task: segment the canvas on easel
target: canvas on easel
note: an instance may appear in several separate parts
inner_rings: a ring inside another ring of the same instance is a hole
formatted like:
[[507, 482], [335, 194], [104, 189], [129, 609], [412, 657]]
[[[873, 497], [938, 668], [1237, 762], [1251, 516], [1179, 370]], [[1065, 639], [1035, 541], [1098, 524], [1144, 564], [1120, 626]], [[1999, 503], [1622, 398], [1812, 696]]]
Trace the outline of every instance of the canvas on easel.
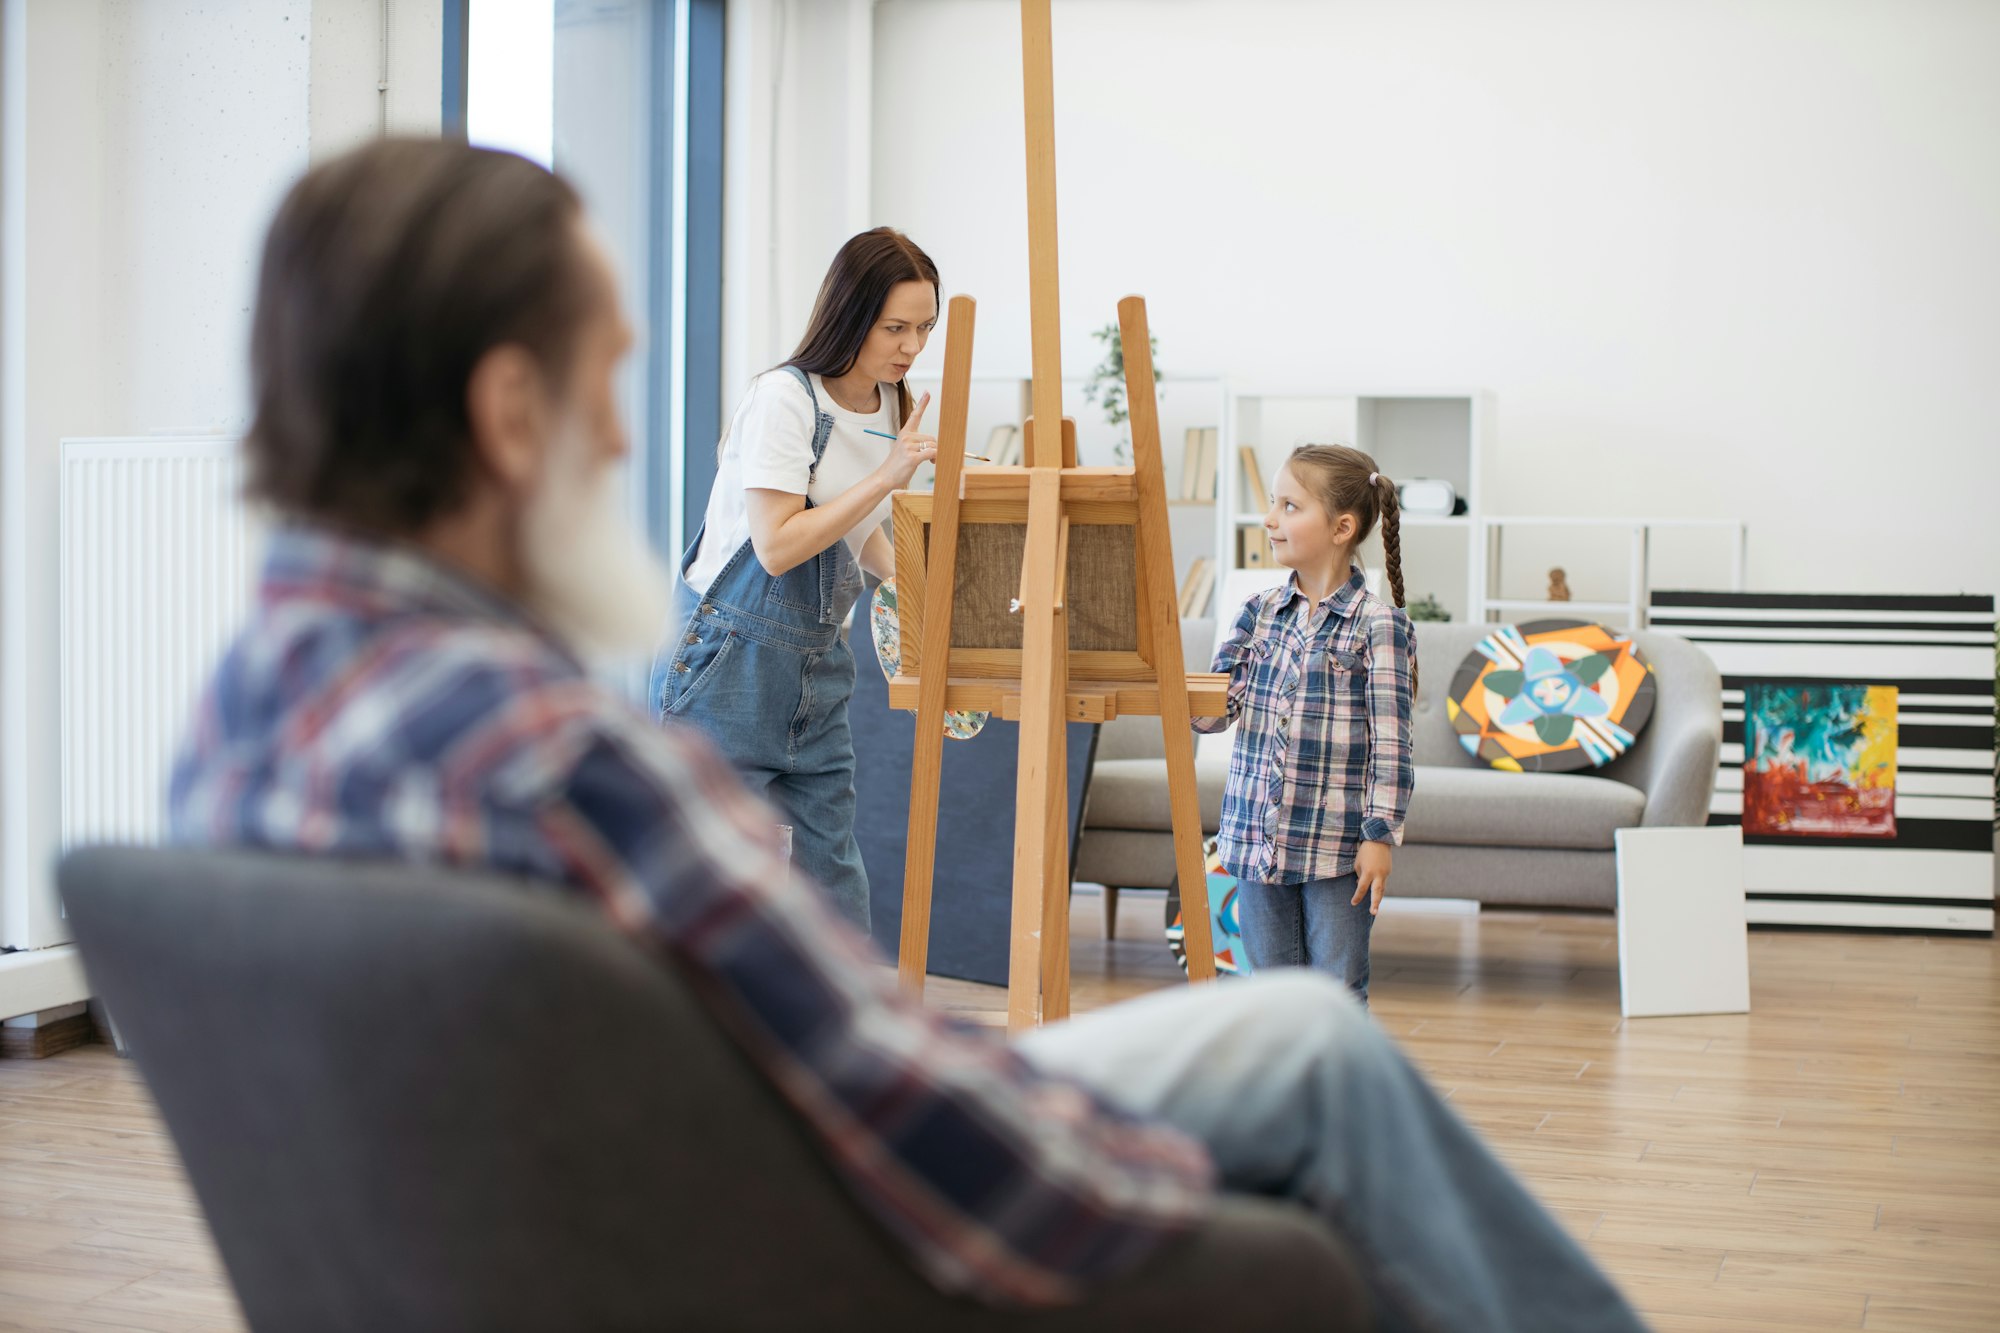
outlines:
[[949, 305], [934, 492], [898, 492], [892, 508], [904, 659], [889, 687], [890, 706], [916, 710], [900, 971], [905, 987], [920, 993], [926, 969], [944, 711], [981, 708], [1020, 723], [1009, 966], [1009, 1028], [1014, 1031], [1069, 1014], [1069, 849], [1065, 755], [1067, 723], [1135, 714], [1161, 718], [1178, 879], [1190, 922], [1186, 943], [1191, 981], [1215, 976], [1189, 718], [1224, 714], [1227, 676], [1187, 672], [1182, 653], [1150, 337], [1143, 299], [1129, 296], [1118, 306], [1133, 448], [1131, 468], [1078, 467], [1074, 423], [1062, 415], [1049, 0], [1022, 0], [1023, 58], [1027, 137], [1033, 413], [1022, 429], [1026, 467], [964, 468], [975, 306], [968, 296], [953, 297]]

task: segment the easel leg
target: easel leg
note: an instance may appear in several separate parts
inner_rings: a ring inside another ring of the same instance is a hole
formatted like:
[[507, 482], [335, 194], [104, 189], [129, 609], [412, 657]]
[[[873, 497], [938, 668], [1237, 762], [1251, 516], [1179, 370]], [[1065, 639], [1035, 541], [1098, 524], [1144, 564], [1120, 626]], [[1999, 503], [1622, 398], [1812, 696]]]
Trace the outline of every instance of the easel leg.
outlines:
[[1186, 721], [1172, 722], [1162, 718], [1167, 759], [1170, 807], [1174, 838], [1176, 870], [1181, 896], [1184, 943], [1190, 981], [1210, 981], [1216, 976], [1205, 860], [1203, 853], [1198, 791], [1195, 779], [1192, 736]]
[[[1211, 980], [1216, 976], [1198, 789], [1194, 766], [1194, 748], [1184, 688], [1177, 692], [1163, 687], [1161, 717], [1168, 783], [1170, 819], [1174, 841], [1176, 876], [1180, 890], [1185, 951], [1190, 982]], [[1180, 661], [1179, 626], [1175, 624], [1155, 626], [1156, 662], [1172, 662], [1177, 680]], [[1143, 526], [1140, 539], [1143, 547], [1149, 538]]]
[[1051, 835], [1061, 836], [1064, 820], [1050, 821], [1050, 799], [1066, 768], [1062, 758], [1062, 702], [1067, 679], [1056, 677], [1056, 610], [1061, 509], [1060, 474], [1055, 468], [1031, 469], [1022, 599], [1023, 639], [1020, 745], [1018, 766], [1008, 1009], [1010, 1033], [1031, 1029], [1041, 1016], [1045, 900], [1052, 886], [1048, 875]]
[[[1059, 604], [1055, 614], [1051, 653], [1054, 694], [1048, 748], [1049, 758], [1040, 952], [1041, 960], [1042, 1022], [1065, 1020], [1070, 1014], [1070, 889], [1069, 804], [1067, 788], [1067, 682], [1069, 677], [1066, 614]], [[1065, 542], [1059, 544], [1059, 561]]]
[[933, 888], [938, 813], [940, 804], [943, 731], [943, 708], [928, 709], [920, 705], [916, 717], [911, 779], [909, 820], [898, 965], [900, 982], [906, 993], [920, 1000], [924, 992]]
[[[961, 295], [950, 301], [932, 529], [933, 539], [923, 584], [932, 604], [923, 619], [920, 641], [904, 638], [905, 649], [919, 648], [915, 663], [922, 673], [914, 735], [902, 922], [898, 955], [899, 977], [906, 994], [921, 1000], [925, 983], [940, 798], [943, 727], [949, 683], [950, 631], [957, 551], [959, 490], [968, 407], [975, 303]], [[914, 552], [922, 550], [920, 529], [907, 544]], [[907, 615], [913, 604], [905, 601], [901, 606]]]
[[1190, 982], [1213, 980], [1215, 968], [1187, 690], [1172, 563], [1149, 328], [1143, 299], [1129, 296], [1118, 305], [1136, 473], [1139, 483], [1139, 537], [1141, 592], [1151, 609], [1152, 663], [1160, 683], [1160, 704], [1177, 874], [1181, 895], [1184, 938]]

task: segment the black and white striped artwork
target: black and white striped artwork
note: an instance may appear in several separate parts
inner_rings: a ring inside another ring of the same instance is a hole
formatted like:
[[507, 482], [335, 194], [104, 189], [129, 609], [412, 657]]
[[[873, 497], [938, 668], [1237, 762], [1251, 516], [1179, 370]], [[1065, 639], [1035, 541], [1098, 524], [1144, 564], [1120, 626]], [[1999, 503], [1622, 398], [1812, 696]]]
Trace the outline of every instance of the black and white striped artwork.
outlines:
[[1893, 835], [1864, 837], [1745, 833], [1743, 862], [1749, 922], [1755, 924], [1991, 933], [1994, 929], [1995, 601], [1993, 596], [1809, 595], [1654, 591], [1650, 603], [1651, 627], [1683, 635], [1709, 652], [1722, 674], [1724, 738], [1710, 825], [1744, 824], [1745, 720], [1745, 691], [1861, 685], [1895, 701]]

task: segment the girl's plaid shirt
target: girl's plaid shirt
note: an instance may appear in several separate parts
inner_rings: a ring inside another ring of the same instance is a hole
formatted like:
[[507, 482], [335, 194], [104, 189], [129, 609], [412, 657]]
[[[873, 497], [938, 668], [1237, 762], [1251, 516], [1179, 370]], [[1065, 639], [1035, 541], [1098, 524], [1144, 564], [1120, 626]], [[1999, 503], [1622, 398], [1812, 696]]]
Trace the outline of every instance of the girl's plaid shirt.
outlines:
[[1348, 581], [1314, 606], [1299, 589], [1295, 577], [1248, 600], [1210, 668], [1230, 675], [1226, 717], [1195, 720], [1195, 730], [1216, 733], [1235, 723], [1237, 730], [1222, 806], [1219, 848], [1224, 867], [1241, 879], [1265, 883], [1299, 883], [1349, 874], [1362, 841], [1399, 842], [1414, 781], [1411, 730], [1414, 629], [1406, 613], [1368, 592], [1358, 567]]

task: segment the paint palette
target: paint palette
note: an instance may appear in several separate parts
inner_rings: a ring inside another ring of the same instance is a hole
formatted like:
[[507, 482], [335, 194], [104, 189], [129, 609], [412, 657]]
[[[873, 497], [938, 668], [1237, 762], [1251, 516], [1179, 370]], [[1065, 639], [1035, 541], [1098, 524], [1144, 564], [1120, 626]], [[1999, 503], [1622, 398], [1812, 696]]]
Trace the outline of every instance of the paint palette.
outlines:
[[[870, 625], [877, 655], [885, 677], [894, 678], [899, 672], [901, 656], [895, 580], [891, 578], [879, 584], [871, 603]], [[944, 716], [944, 733], [949, 739], [966, 740], [978, 735], [990, 717], [987, 712], [967, 710], [947, 710]]]
[[1602, 767], [1627, 751], [1652, 713], [1656, 691], [1653, 673], [1631, 642], [1592, 622], [1549, 620], [1502, 627], [1480, 642], [1458, 669], [1447, 696], [1447, 715], [1469, 755], [1495, 768], [1510, 771], [1570, 772]]

